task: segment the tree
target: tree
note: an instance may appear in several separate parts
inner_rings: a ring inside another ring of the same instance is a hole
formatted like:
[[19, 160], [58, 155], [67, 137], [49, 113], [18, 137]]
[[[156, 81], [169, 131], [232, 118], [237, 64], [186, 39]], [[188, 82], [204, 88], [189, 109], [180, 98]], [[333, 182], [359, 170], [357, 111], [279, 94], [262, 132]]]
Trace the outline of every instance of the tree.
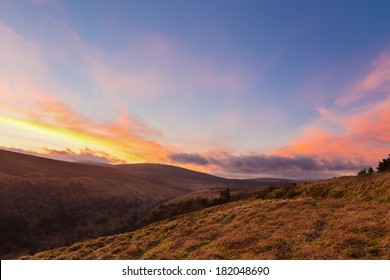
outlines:
[[367, 174], [373, 174], [374, 172], [374, 170], [371, 166], [369, 167], [367, 172], [369, 173]]
[[378, 172], [390, 172], [390, 153], [389, 156], [387, 159], [382, 159], [384, 160], [380, 161], [377, 168]]
[[225, 188], [227, 189], [221, 191], [220, 193], [220, 197], [216, 198], [211, 201], [210, 205], [217, 205], [225, 203], [232, 201], [231, 193], [229, 188]]
[[220, 198], [222, 201], [226, 201], [227, 202], [231, 201], [231, 195], [230, 190], [231, 189], [227, 188], [226, 189], [220, 192]]
[[359, 175], [363, 175], [367, 174], [367, 170], [365, 169], [363, 169], [356, 174], [358, 175], [361, 176]]

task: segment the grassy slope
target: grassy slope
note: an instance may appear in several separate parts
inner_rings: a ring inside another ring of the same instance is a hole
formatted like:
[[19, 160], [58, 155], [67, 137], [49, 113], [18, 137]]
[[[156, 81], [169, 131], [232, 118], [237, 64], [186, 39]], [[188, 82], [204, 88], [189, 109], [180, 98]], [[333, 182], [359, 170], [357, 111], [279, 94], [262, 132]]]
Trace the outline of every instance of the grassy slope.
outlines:
[[390, 259], [390, 173], [355, 177], [345, 177], [304, 184], [294, 187], [289, 187], [259, 195], [270, 199], [252, 199], [235, 202], [206, 209], [152, 224], [134, 232], [101, 238], [41, 253], [23, 258], [42, 259]]
[[[328, 199], [333, 198], [337, 199], [341, 198], [356, 201], [370, 201], [390, 203], [390, 173], [379, 173], [377, 174], [359, 176], [339, 177], [327, 180], [300, 184], [297, 187], [288, 189], [286, 198], [290, 197], [290, 198], [298, 196], [301, 197], [324, 198]], [[285, 191], [283, 189], [274, 191], [270, 197], [277, 197]]]

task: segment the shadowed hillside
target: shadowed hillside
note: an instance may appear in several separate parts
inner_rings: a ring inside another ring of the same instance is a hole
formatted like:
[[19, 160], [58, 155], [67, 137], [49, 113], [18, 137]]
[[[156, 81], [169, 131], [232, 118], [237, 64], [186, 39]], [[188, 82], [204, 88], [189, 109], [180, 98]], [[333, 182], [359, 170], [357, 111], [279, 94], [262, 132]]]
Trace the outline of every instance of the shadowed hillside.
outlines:
[[5, 258], [12, 258], [22, 255], [70, 244], [79, 241], [132, 230], [139, 227], [140, 221], [151, 213], [156, 207], [198, 196], [211, 196], [228, 187], [237, 192], [258, 190], [263, 187], [262, 183], [242, 180], [230, 180], [173, 166], [152, 164], [114, 165], [96, 165], [65, 162], [0, 150], [0, 257]]
[[365, 176], [345, 177], [297, 185], [291, 183], [280, 189], [263, 191], [251, 198], [205, 209], [152, 224], [133, 232], [108, 237], [104, 237], [23, 258], [42, 259], [390, 259], [390, 203], [389, 199], [390, 181], [390, 172]]

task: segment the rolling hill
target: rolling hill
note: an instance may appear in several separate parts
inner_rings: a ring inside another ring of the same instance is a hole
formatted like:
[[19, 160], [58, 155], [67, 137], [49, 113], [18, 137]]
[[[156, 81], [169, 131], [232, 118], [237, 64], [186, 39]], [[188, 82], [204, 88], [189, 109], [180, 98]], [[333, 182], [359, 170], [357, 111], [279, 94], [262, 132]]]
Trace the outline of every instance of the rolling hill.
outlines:
[[386, 259], [390, 259], [390, 172], [359, 176], [343, 177], [297, 185], [291, 183], [282, 188], [265, 190], [250, 198], [205, 209], [151, 224], [136, 231], [96, 239], [24, 257], [21, 259]]
[[70, 244], [79, 241], [136, 229], [145, 224], [144, 217], [149, 217], [153, 210], [163, 204], [167, 205], [196, 197], [216, 197], [222, 189], [230, 188], [233, 193], [248, 192], [264, 188], [264, 183], [245, 180], [231, 180], [172, 166], [156, 164], [104, 165], [86, 164], [60, 161], [2, 150], [0, 150], [0, 257], [5, 258], [14, 258], [21, 255]]

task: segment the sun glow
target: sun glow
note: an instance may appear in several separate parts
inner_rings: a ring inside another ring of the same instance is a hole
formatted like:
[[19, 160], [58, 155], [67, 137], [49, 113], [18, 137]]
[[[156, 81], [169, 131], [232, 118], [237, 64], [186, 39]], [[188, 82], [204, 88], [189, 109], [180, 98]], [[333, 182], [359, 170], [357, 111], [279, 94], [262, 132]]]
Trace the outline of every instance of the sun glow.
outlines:
[[129, 152], [129, 145], [125, 145], [124, 140], [114, 140], [102, 135], [100, 137], [96, 135], [92, 135], [82, 131], [78, 131], [74, 129], [57, 126], [26, 119], [0, 115], [0, 128], [2, 132], [1, 139], [3, 145], [11, 147], [18, 147], [33, 150], [37, 152], [42, 152], [44, 148], [55, 149], [62, 149], [66, 148], [75, 151], [82, 150], [86, 148], [93, 150], [106, 152], [114, 157], [129, 163], [142, 162], [146, 160]]

